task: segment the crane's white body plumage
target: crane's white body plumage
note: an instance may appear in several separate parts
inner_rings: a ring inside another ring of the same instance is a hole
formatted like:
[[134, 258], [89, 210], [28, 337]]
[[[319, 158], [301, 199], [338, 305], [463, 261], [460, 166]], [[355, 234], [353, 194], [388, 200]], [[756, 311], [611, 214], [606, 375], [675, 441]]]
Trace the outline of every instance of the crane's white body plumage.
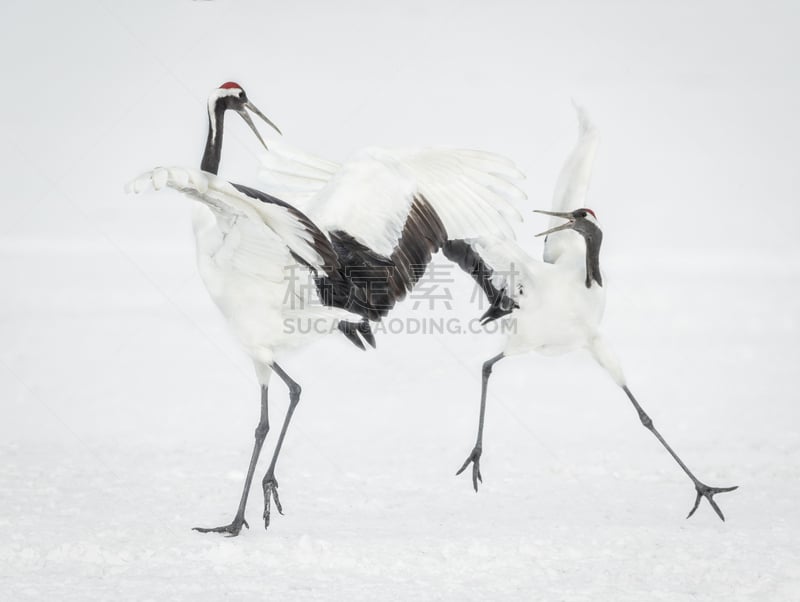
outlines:
[[[493, 284], [499, 289], [505, 289], [519, 306], [508, 319], [515, 322], [508, 331], [503, 354], [512, 355], [533, 351], [547, 355], [557, 355], [581, 349], [588, 349], [619, 385], [625, 384], [622, 369], [612, 352], [603, 344], [600, 329], [605, 306], [606, 289], [594, 282], [586, 287], [586, 244], [582, 235], [571, 229], [550, 233], [545, 240], [543, 261], [533, 258], [513, 240], [494, 236], [482, 236], [471, 242], [472, 246], [493, 270]], [[586, 199], [595, 153], [599, 139], [597, 131], [584, 109], [576, 106], [579, 124], [579, 135], [577, 143], [564, 163], [556, 184], [552, 205], [553, 212], [568, 212], [587, 206]], [[551, 227], [563, 224], [563, 218], [551, 217]], [[590, 214], [587, 219], [597, 222]]]
[[131, 191], [138, 192], [151, 185], [156, 189], [171, 187], [202, 203], [193, 213], [197, 260], [200, 275], [211, 297], [225, 318], [234, 335], [262, 373], [280, 351], [300, 347], [336, 328], [339, 320], [360, 321], [360, 316], [342, 309], [326, 306], [319, 300], [310, 269], [297, 262], [292, 253], [304, 259], [320, 273], [324, 273], [326, 267], [303, 223], [287, 208], [253, 199], [217, 176], [191, 167], [155, 168], [130, 184]]
[[[511, 355], [533, 351], [547, 355], [556, 355], [582, 348], [597, 335], [605, 304], [604, 288], [595, 285], [585, 288], [585, 263], [572, 262], [563, 257], [557, 265], [543, 262], [532, 257], [513, 241], [493, 238], [480, 238], [472, 244], [475, 249], [493, 269], [495, 286], [505, 289], [519, 306], [507, 319], [513, 321], [513, 328], [507, 330], [504, 354]], [[574, 236], [580, 238], [580, 234], [569, 232]]]

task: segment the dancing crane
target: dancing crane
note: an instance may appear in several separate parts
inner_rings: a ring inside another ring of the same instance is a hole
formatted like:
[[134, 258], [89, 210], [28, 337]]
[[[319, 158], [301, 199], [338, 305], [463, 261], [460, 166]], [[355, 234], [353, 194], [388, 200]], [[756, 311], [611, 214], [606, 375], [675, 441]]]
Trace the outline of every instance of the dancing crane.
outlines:
[[[250, 103], [242, 87], [230, 81], [211, 94], [208, 105], [209, 134], [200, 170], [182, 167], [155, 168], [130, 183], [129, 190], [174, 188], [200, 203], [193, 218], [200, 276], [229, 326], [254, 363], [261, 392], [261, 414], [245, 482], [235, 517], [229, 525], [196, 530], [236, 536], [246, 525], [245, 508], [258, 457], [269, 429], [268, 410], [268, 384], [273, 370], [289, 388], [290, 402], [270, 465], [263, 480], [265, 528], [269, 526], [271, 501], [282, 514], [274, 469], [292, 416], [300, 398], [301, 388], [275, 361], [285, 350], [300, 347], [336, 328], [358, 347], [375, 343], [368, 322], [380, 320], [421, 278], [432, 256], [452, 235], [460, 239], [486, 233], [513, 238], [512, 222], [521, 219], [512, 202], [525, 196], [514, 182], [523, 176], [507, 159], [481, 151], [421, 149], [365, 149], [334, 169], [325, 185], [315, 188], [304, 211], [266, 192], [228, 182], [216, 175], [220, 162], [224, 113], [234, 109], [256, 130], [245, 110], [250, 110], [275, 127]], [[320, 320], [336, 327], [286, 328], [286, 324], [319, 324]], [[293, 176], [298, 182], [306, 178], [307, 171]], [[295, 272], [287, 285], [286, 268]]]
[[486, 361], [482, 368], [482, 385], [477, 439], [471, 452], [456, 474], [461, 474], [471, 463], [473, 488], [477, 491], [482, 477], [480, 469], [488, 381], [495, 364], [505, 357], [533, 351], [549, 356], [585, 348], [624, 392], [634, 407], [642, 424], [657, 438], [692, 481], [696, 492], [695, 502], [687, 518], [694, 514], [702, 498], [706, 498], [721, 520], [724, 515], [713, 498], [715, 494], [732, 491], [738, 487], [710, 487], [697, 478], [662, 436], [629, 388], [619, 360], [600, 334], [599, 328], [603, 313], [606, 293], [600, 268], [600, 250], [603, 234], [594, 211], [584, 207], [593, 160], [598, 140], [597, 132], [583, 109], [577, 107], [579, 122], [579, 140], [563, 167], [556, 186], [552, 211], [537, 211], [551, 217], [551, 228], [536, 236], [545, 236], [543, 262], [532, 258], [513, 241], [494, 237], [484, 237], [470, 241], [450, 241], [451, 251], [463, 269], [471, 274], [493, 303], [482, 317], [483, 324], [513, 313], [516, 327], [509, 332], [502, 352]]

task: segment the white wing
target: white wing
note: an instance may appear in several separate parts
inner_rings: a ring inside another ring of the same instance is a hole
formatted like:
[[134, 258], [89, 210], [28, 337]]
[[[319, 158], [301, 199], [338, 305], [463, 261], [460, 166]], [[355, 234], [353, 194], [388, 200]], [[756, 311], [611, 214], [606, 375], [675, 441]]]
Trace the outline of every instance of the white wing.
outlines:
[[321, 190], [335, 174], [340, 167], [338, 163], [332, 162], [292, 147], [281, 140], [270, 141], [269, 152], [262, 156], [261, 184], [265, 191], [299, 206], [303, 206]]
[[284, 146], [277, 146], [265, 161], [262, 173], [268, 190], [308, 199], [308, 212], [320, 227], [329, 231], [343, 230], [380, 254], [389, 256], [399, 240], [415, 198], [424, 197], [442, 221], [449, 239], [465, 239], [485, 235], [515, 238], [513, 224], [522, 220], [513, 203], [526, 197], [516, 183], [524, 177], [509, 159], [480, 151], [449, 149], [364, 149], [340, 166]]
[[260, 223], [249, 218], [242, 213], [237, 213], [212, 207], [196, 206], [193, 212], [193, 226], [195, 233], [199, 266], [201, 274], [209, 290], [215, 289], [211, 296], [216, 298], [216, 288], [208, 277], [209, 272], [206, 263], [210, 261], [211, 268], [226, 273], [233, 273], [253, 277], [263, 285], [265, 281], [276, 285], [288, 280], [289, 275], [288, 270], [297, 265], [284, 241], [265, 228]]
[[[568, 212], [583, 207], [587, 207], [587, 194], [592, 172], [593, 163], [599, 139], [598, 132], [584, 108], [575, 104], [579, 127], [578, 141], [563, 165], [556, 184], [551, 211], [558, 212]], [[549, 235], [546, 240], [544, 252], [545, 261], [552, 263], [566, 253], [580, 252], [581, 256], [586, 252], [582, 237], [575, 232], [567, 230]], [[550, 221], [550, 228], [565, 223], [562, 218], [553, 217]]]
[[[199, 272], [210, 295], [228, 322], [233, 333], [251, 356], [269, 364], [278, 350], [294, 347], [323, 334], [338, 321], [360, 322], [361, 317], [343, 309], [325, 306], [319, 297], [313, 276], [336, 263], [335, 254], [329, 240], [297, 209], [258, 191], [232, 184], [212, 174], [191, 168], [171, 167], [153, 169], [127, 185], [128, 191], [139, 192], [151, 187], [155, 189], [173, 188], [203, 204], [195, 209], [194, 220]], [[297, 324], [316, 324], [317, 319], [331, 321], [324, 329], [309, 328], [291, 333], [286, 330], [287, 319]]]
[[[292, 254], [314, 269], [325, 273], [326, 266], [333, 266], [337, 259], [327, 237], [302, 213], [290, 205], [254, 190], [236, 186], [218, 176], [197, 169], [184, 167], [160, 167], [144, 174], [127, 185], [126, 190], [138, 193], [151, 186], [157, 190], [167, 187], [173, 188], [210, 207], [217, 217], [221, 235], [225, 233], [226, 223], [233, 223], [242, 218], [251, 222], [249, 226], [237, 229], [237, 235], [246, 235], [247, 244], [238, 245], [242, 254], [237, 260], [246, 262], [255, 271], [260, 255], [272, 256], [273, 260], [280, 259], [280, 267], [293, 263]], [[278, 241], [284, 246], [283, 258], [277, 258], [267, 248], [273, 249]]]

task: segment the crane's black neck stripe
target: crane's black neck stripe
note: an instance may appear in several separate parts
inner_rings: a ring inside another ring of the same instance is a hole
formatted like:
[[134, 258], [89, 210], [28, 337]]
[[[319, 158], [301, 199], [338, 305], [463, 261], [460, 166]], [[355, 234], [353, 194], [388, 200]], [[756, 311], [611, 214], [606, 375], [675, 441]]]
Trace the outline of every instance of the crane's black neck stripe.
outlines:
[[213, 117], [209, 112], [208, 134], [205, 148], [201, 163], [201, 170], [216, 174], [217, 175], [221, 159], [221, 155], [223, 136], [225, 105], [218, 100], [214, 106], [214, 112]]
[[603, 235], [599, 227], [587, 222], [591, 227], [583, 234], [586, 244], [586, 273], [585, 284], [587, 288], [591, 288], [592, 282], [596, 282], [599, 286], [603, 287], [602, 277], [600, 269], [599, 258]]

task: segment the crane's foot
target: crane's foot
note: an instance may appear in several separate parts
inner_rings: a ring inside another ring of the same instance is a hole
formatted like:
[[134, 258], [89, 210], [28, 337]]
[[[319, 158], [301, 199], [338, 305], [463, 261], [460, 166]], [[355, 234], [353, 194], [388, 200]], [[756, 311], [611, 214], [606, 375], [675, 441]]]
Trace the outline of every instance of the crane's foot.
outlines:
[[264, 495], [264, 510], [263, 517], [266, 530], [270, 525], [271, 502], [274, 497], [275, 507], [282, 516], [283, 513], [278, 494], [278, 483], [274, 476], [275, 475], [267, 475], [262, 483]]
[[728, 492], [736, 490], [739, 486], [725, 487], [710, 487], [696, 480], [695, 485], [697, 496], [693, 507], [689, 513], [687, 519], [693, 515], [699, 506], [702, 498], [706, 498], [711, 506], [722, 521], [726, 520], [721, 510], [713, 498], [714, 494]]
[[460, 475], [467, 467], [471, 463], [473, 464], [472, 473], [472, 478], [474, 490], [478, 492], [478, 481], [482, 482], [482, 478], [480, 470], [480, 459], [482, 452], [482, 447], [477, 444], [456, 474], [456, 476]]
[[236, 516], [230, 525], [212, 528], [204, 528], [196, 527], [192, 529], [202, 533], [222, 533], [229, 537], [235, 537], [239, 535], [242, 527], [243, 526], [249, 529], [249, 525], [243, 517]]

